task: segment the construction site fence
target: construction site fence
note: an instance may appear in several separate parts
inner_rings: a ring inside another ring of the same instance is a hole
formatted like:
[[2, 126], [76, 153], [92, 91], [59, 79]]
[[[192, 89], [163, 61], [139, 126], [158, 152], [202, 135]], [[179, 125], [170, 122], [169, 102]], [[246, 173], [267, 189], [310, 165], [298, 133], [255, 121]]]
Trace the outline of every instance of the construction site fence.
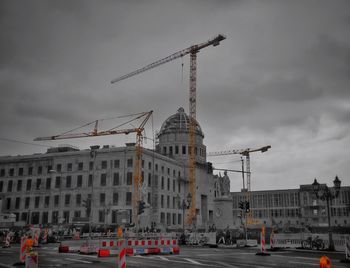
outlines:
[[[329, 235], [327, 234], [322, 234], [300, 233], [296, 234], [282, 233], [277, 233], [279, 234], [274, 234], [274, 243], [273, 247], [278, 248], [298, 248], [302, 247], [302, 243], [306, 240], [311, 238], [313, 240], [317, 238], [322, 240], [326, 248], [330, 247], [329, 246]], [[344, 251], [345, 247], [346, 239], [349, 235], [341, 234], [332, 234], [332, 239], [334, 243], [335, 249], [337, 251]], [[266, 240], [269, 241], [269, 239]]]

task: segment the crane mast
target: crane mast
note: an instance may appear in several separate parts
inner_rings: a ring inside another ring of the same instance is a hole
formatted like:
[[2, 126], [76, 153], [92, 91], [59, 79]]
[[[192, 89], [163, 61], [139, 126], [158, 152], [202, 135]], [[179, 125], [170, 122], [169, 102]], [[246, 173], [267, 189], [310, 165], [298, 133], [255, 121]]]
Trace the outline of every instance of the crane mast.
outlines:
[[189, 156], [189, 190], [192, 197], [190, 210], [187, 220], [187, 222], [190, 226], [196, 218], [196, 161], [195, 148], [196, 144], [195, 140], [196, 118], [196, 86], [197, 74], [196, 76], [197, 68], [197, 53], [202, 49], [211, 45], [215, 46], [219, 45], [222, 40], [227, 38], [223, 35], [219, 35], [207, 41], [190, 47], [180, 51], [172, 54], [167, 57], [163, 58], [143, 67], [136, 70], [132, 72], [112, 80], [111, 83], [115, 83], [120, 81], [131, 77], [176, 59], [184, 56], [190, 53], [190, 69], [189, 92], [189, 114], [190, 118], [189, 131], [189, 149], [190, 147]]

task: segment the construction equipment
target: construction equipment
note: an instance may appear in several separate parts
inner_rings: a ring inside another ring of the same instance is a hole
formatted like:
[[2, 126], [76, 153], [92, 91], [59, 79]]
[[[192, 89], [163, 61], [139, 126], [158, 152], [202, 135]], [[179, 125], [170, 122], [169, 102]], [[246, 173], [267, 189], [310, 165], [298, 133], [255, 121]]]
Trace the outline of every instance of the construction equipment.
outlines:
[[[35, 138], [34, 141], [56, 140], [77, 138], [94, 137], [110, 135], [123, 134], [136, 133], [136, 138], [135, 151], [136, 161], [134, 171], [134, 183], [133, 206], [133, 221], [137, 227], [138, 221], [138, 204], [140, 200], [140, 191], [142, 184], [143, 179], [142, 176], [142, 146], [144, 127], [148, 120], [152, 116], [153, 111], [148, 112], [140, 113], [141, 114], [131, 115], [135, 117], [111, 129], [102, 131], [98, 131], [98, 122], [106, 119], [96, 120], [86, 124], [82, 126], [66, 132], [62, 134], [52, 136], [42, 137]], [[137, 121], [138, 120], [142, 120], [139, 127], [123, 129], [117, 129], [124, 125]], [[91, 132], [75, 133], [70, 133], [76, 130], [94, 124], [94, 128]]]
[[[221, 156], [226, 155], [239, 154], [246, 157], [246, 171], [243, 170], [243, 164], [242, 167], [243, 185], [243, 189], [246, 193], [246, 202], [251, 203], [252, 205], [250, 193], [251, 195], [251, 181], [250, 160], [250, 153], [255, 152], [259, 152], [259, 151], [263, 153], [272, 147], [269, 144], [268, 146], [264, 146], [260, 148], [254, 149], [249, 149], [251, 148], [236, 150], [237, 149], [223, 151], [215, 152], [210, 152], [206, 155], [209, 156]], [[258, 222], [253, 219], [252, 215], [252, 211], [250, 208], [249, 212], [246, 213], [247, 217], [246, 222], [248, 224], [255, 224]], [[247, 187], [245, 189], [244, 174], [245, 172], [246, 176]]]
[[245, 173], [247, 174], [247, 178], [246, 180], [247, 184], [247, 188], [245, 188], [244, 178], [243, 181], [243, 189], [249, 192], [251, 191], [251, 180], [250, 161], [250, 153], [255, 152], [265, 152], [272, 147], [270, 145], [259, 148], [255, 149], [246, 148], [248, 149], [241, 149], [235, 150], [237, 149], [222, 151], [214, 152], [210, 152], [206, 155], [209, 156], [220, 156], [227, 155], [238, 154], [242, 155], [246, 157], [246, 171], [242, 170], [243, 175]]
[[189, 211], [188, 221], [187, 219], [188, 224], [192, 224], [196, 217], [196, 172], [195, 170], [196, 166], [195, 143], [196, 115], [196, 83], [197, 57], [197, 53], [202, 49], [211, 45], [215, 46], [219, 45], [222, 40], [226, 39], [226, 37], [222, 35], [217, 35], [215, 38], [211, 39], [206, 42], [195, 45], [180, 51], [172, 54], [169, 56], [154, 62], [132, 72], [117, 78], [111, 81], [111, 83], [115, 83], [146, 71], [176, 59], [184, 56], [190, 53], [190, 62], [189, 103], [190, 118], [189, 135], [189, 149], [190, 147], [189, 156], [189, 189], [192, 196], [191, 207]]

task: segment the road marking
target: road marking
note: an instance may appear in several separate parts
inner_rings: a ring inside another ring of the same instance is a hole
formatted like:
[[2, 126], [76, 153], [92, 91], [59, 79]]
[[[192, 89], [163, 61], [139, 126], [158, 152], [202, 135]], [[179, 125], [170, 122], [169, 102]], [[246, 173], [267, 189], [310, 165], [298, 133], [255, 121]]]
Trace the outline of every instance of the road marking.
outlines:
[[293, 261], [289, 261], [289, 263], [294, 264], [311, 265], [309, 266], [319, 266], [319, 264], [315, 263], [317, 264], [313, 263], [299, 262]]
[[310, 257], [306, 257], [305, 257], [296, 256], [291, 258], [295, 258], [299, 259], [312, 260], [319, 260], [319, 258], [316, 258], [312, 257], [314, 258]]
[[188, 258], [184, 258], [184, 260], [186, 260], [194, 264], [201, 265], [202, 265], [202, 264], [194, 260]]
[[11, 266], [6, 264], [0, 263], [1, 268], [2, 267], [9, 268], [13, 268], [13, 265], [11, 265]]
[[67, 258], [63, 258], [66, 260], [74, 261], [75, 262], [79, 262], [87, 264], [91, 264], [93, 262], [87, 261], [86, 261], [79, 259]]
[[171, 261], [170, 260], [163, 256], [156, 256], [163, 260], [167, 261]]

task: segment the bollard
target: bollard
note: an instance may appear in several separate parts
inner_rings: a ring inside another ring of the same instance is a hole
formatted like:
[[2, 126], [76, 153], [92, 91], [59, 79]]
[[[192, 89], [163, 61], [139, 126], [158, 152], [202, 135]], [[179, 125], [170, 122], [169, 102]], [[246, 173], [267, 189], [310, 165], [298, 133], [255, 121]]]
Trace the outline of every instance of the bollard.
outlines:
[[320, 268], [331, 268], [331, 263], [330, 259], [326, 256], [322, 256], [320, 259]]
[[270, 256], [270, 254], [266, 252], [265, 237], [265, 227], [263, 224], [260, 237], [261, 251], [257, 253], [256, 254], [256, 255], [265, 256]]
[[10, 247], [11, 237], [10, 232], [8, 232], [4, 241], [5, 242], [3, 248], [7, 248]]
[[121, 240], [119, 244], [118, 242], [120, 248], [118, 258], [118, 268], [126, 268], [126, 242], [125, 240]]

